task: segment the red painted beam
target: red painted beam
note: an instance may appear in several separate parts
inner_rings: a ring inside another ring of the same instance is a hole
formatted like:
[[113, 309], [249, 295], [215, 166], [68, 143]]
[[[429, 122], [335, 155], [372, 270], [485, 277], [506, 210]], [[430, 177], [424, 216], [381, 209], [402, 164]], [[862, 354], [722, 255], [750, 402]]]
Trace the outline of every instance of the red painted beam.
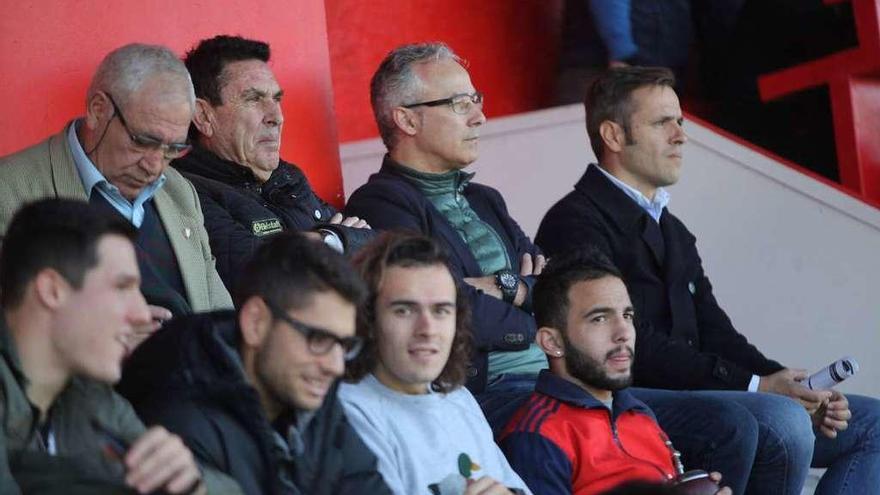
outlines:
[[[809, 62], [761, 76], [758, 80], [759, 91], [763, 101], [773, 100], [791, 93], [822, 85], [828, 85], [830, 96], [840, 179], [842, 185], [870, 203], [880, 202], [880, 140], [875, 139], [880, 133], [880, 0], [852, 0], [854, 17], [859, 41], [859, 47], [840, 52]], [[841, 3], [845, 0], [824, 0], [826, 5]]]

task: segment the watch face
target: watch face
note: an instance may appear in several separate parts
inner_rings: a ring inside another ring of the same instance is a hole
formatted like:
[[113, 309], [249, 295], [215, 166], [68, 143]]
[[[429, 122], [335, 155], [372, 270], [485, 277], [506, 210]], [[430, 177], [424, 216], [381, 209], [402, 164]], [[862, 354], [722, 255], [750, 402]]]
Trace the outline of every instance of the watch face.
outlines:
[[518, 283], [517, 277], [513, 274], [509, 272], [506, 272], [499, 275], [499, 281], [502, 286], [506, 288], [511, 288], [515, 287]]

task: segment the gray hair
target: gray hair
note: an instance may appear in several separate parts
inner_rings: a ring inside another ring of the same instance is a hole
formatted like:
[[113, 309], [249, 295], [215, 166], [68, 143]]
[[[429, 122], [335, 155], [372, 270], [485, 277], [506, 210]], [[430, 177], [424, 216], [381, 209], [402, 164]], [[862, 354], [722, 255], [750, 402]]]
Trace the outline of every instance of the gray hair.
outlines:
[[445, 43], [439, 42], [402, 45], [388, 53], [371, 79], [370, 93], [372, 107], [379, 132], [386, 147], [391, 150], [396, 143], [395, 131], [396, 127], [393, 118], [393, 108], [414, 102], [422, 87], [422, 82], [413, 71], [413, 65], [452, 59], [463, 64], [462, 60]]
[[164, 46], [133, 43], [123, 46], [114, 50], [105, 56], [95, 72], [87, 92], [87, 103], [98, 92], [103, 91], [110, 92], [120, 105], [124, 105], [132, 94], [138, 90], [144, 82], [154, 75], [165, 74], [174, 76], [185, 82], [187, 95], [191, 108], [195, 110], [195, 96], [190, 76], [184, 64], [173, 51]]

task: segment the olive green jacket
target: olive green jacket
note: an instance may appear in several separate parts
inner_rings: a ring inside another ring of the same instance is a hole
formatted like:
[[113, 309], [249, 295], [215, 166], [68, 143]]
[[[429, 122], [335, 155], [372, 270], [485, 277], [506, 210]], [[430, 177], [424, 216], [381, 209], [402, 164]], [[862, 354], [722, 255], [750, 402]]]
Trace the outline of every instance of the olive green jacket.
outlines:
[[[39, 412], [26, 395], [27, 380], [22, 370], [13, 340], [6, 326], [5, 320], [0, 314], [0, 494], [19, 494], [26, 485], [28, 492], [53, 493], [129, 493], [124, 483], [124, 468], [118, 457], [107, 454], [108, 436], [96, 430], [93, 424], [97, 423], [114, 437], [128, 446], [144, 433], [145, 427], [126, 400], [112, 390], [111, 386], [75, 377], [56, 399], [51, 407], [52, 431], [55, 442], [56, 455], [49, 455], [38, 432]], [[210, 494], [240, 494], [240, 489], [234, 481], [222, 474], [203, 469], [205, 483]], [[68, 471], [59, 475], [59, 470]]]

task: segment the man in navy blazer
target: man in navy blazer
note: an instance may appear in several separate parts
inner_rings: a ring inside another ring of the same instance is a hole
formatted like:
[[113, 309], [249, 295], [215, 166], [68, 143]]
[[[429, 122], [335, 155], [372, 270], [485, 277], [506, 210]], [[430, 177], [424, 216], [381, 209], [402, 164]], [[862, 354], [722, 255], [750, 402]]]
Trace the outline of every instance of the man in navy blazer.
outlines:
[[460, 60], [444, 43], [404, 45], [390, 52], [371, 79], [371, 100], [381, 135], [388, 151], [380, 170], [352, 195], [344, 213], [364, 218], [375, 228], [383, 230], [411, 230], [436, 238], [449, 252], [454, 276], [466, 291], [472, 311], [476, 353], [470, 368], [468, 385], [477, 397], [494, 427], [503, 427], [507, 418], [532, 391], [536, 374], [547, 365], [546, 358], [534, 342], [536, 327], [530, 308], [530, 288], [544, 265], [544, 258], [509, 214], [503, 199], [497, 190], [471, 181], [473, 175], [462, 170], [477, 159], [480, 127], [486, 120], [482, 112], [482, 94], [476, 90]]
[[[748, 493], [800, 494], [809, 467], [829, 467], [815, 493], [875, 493], [880, 485], [880, 400], [852, 395], [848, 399], [836, 391], [813, 391], [799, 383], [807, 376], [803, 370], [789, 369], [765, 356], [737, 331], [716, 301], [696, 248], [696, 240], [683, 223], [666, 209], [669, 196], [664, 187], [676, 183], [681, 172], [682, 148], [687, 140], [671, 71], [658, 68], [625, 68], [612, 70], [592, 84], [585, 101], [588, 134], [600, 164], [590, 166], [572, 191], [548, 211], [540, 226], [537, 241], [553, 256], [591, 244], [609, 255], [624, 275], [640, 322], [634, 375], [635, 385], [674, 390], [703, 390], [697, 393], [636, 389], [632, 392], [654, 410], [662, 427], [697, 466], [705, 463], [722, 472], [739, 493], [745, 488], [748, 475]], [[747, 456], [701, 460], [700, 442], [707, 446], [725, 441], [707, 421], [713, 399], [727, 404], [728, 418], [742, 425], [757, 423], [757, 448], [754, 459]]]

